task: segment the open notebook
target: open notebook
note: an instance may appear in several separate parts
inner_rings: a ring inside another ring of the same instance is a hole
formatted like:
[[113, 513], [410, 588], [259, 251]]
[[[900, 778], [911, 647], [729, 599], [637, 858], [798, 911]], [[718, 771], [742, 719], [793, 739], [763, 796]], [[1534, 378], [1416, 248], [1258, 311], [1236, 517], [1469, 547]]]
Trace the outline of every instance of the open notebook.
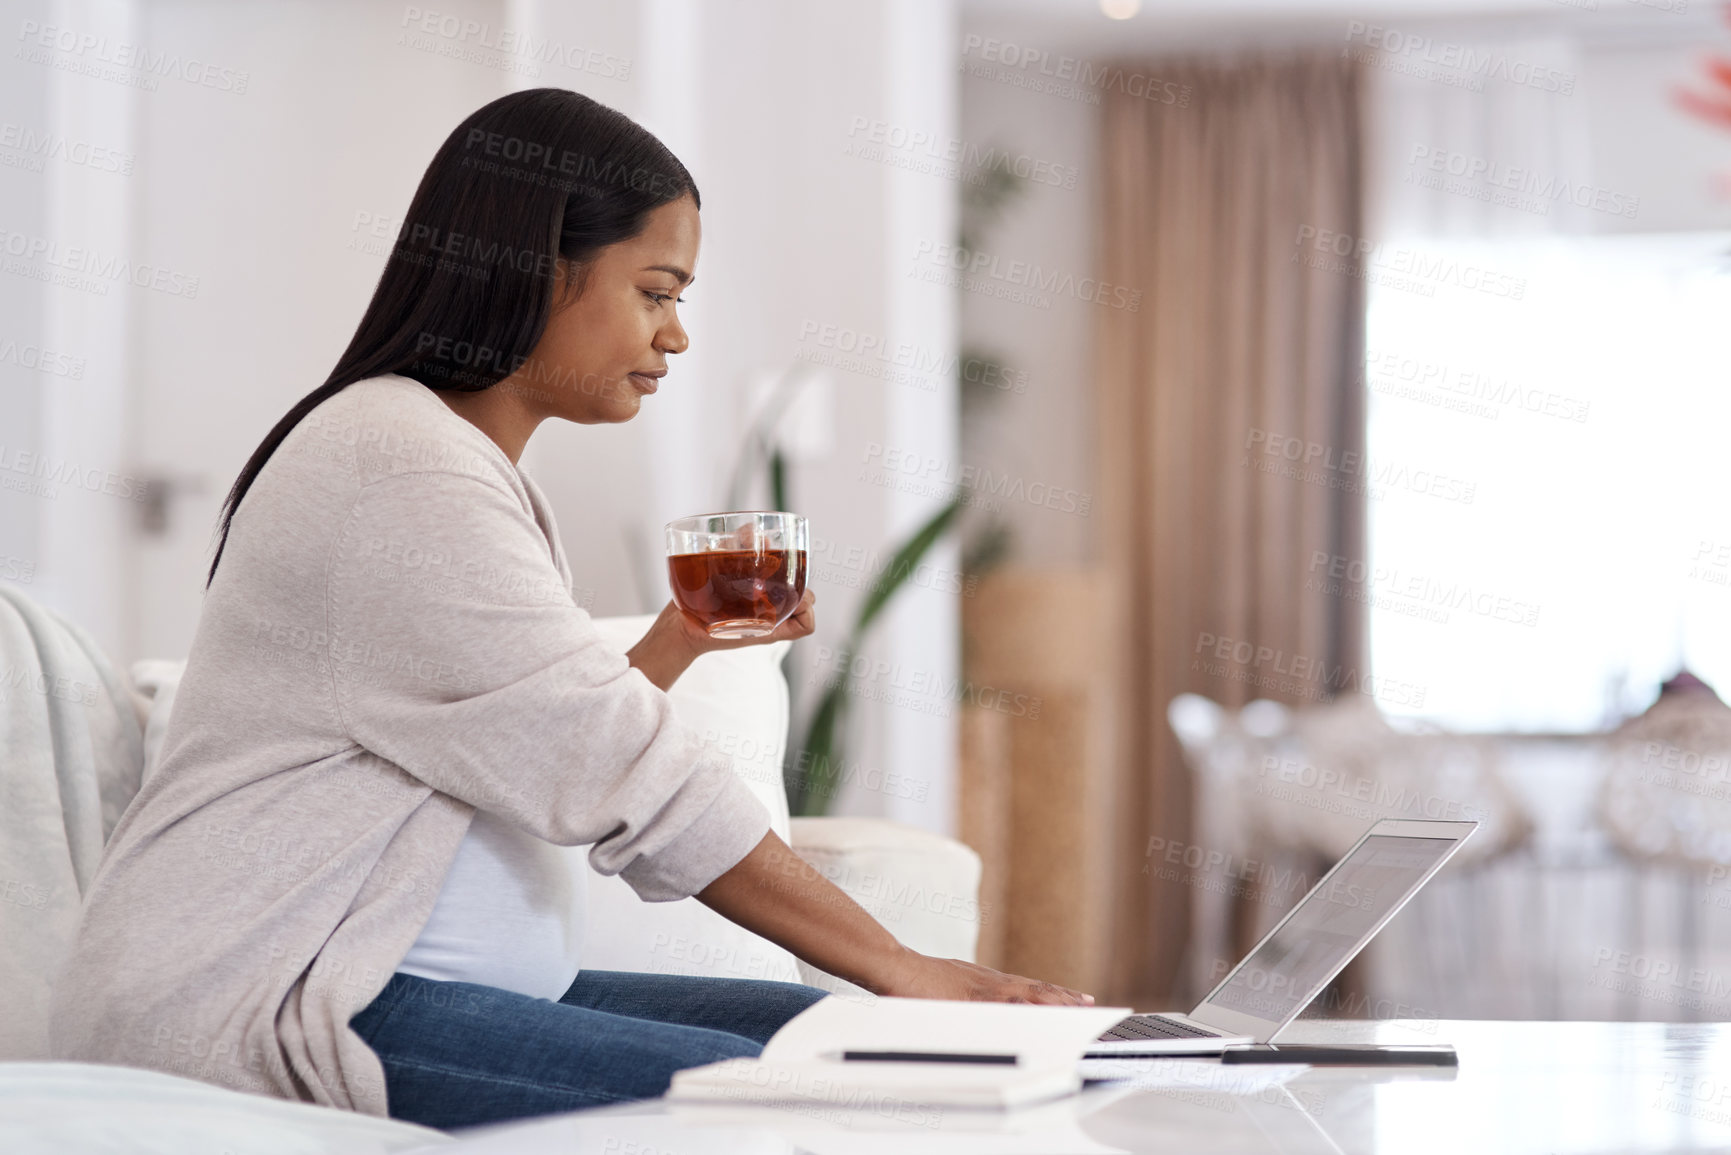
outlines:
[[1129, 1014], [1127, 1008], [1065, 1007], [887, 998], [865, 1001], [832, 997], [818, 1002], [794, 1018], [772, 1037], [760, 1058], [730, 1060], [676, 1073], [667, 1097], [674, 1100], [821, 1103], [838, 1109], [892, 1106], [912, 1116], [931, 1106], [1012, 1108], [1072, 1093], [1081, 1087], [1080, 1058], [1099, 1035]]

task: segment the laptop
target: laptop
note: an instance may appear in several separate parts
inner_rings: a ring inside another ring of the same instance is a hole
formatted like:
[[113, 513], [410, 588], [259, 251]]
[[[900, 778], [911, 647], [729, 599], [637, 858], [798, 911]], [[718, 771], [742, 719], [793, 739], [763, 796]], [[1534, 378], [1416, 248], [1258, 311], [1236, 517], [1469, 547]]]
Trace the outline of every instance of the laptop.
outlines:
[[1480, 824], [1476, 821], [1386, 820], [1376, 823], [1190, 1013], [1137, 1014], [1118, 1023], [1091, 1046], [1087, 1057], [1218, 1053], [1227, 1046], [1267, 1042], [1297, 1016], [1429, 880]]

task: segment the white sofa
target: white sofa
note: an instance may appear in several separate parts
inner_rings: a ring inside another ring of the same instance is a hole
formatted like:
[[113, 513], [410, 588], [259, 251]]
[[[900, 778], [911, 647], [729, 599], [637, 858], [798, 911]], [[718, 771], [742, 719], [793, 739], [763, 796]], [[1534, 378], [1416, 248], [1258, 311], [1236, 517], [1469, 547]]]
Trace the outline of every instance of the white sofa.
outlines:
[[[154, 1151], [219, 1150], [237, 1143], [248, 1152], [342, 1150], [398, 1151], [425, 1143], [439, 1133], [387, 1120], [361, 1120], [339, 1111], [266, 1099], [163, 1074], [83, 1064], [43, 1062], [45, 998], [56, 946], [38, 942], [32, 951], [0, 951], [0, 1116], [0, 1149]], [[771, 812], [774, 828], [799, 852], [873, 913], [899, 940], [925, 954], [973, 960], [978, 930], [979, 857], [954, 840], [892, 822], [852, 818], [790, 819], [780, 771], [789, 726], [789, 695], [781, 664], [789, 643], [712, 653], [696, 661], [670, 692], [677, 716], [734, 759], [735, 769]], [[645, 904], [620, 880], [593, 873], [584, 847], [569, 848], [571, 868], [587, 891], [583, 966], [606, 969], [803, 981], [846, 995], [858, 989], [801, 963], [778, 946], [733, 925], [695, 900]], [[106, 697], [130, 699], [142, 728], [142, 766], [104, 771], [102, 834], [113, 827], [115, 781], [137, 785], [154, 770], [184, 662], [154, 660], [135, 663], [123, 690], [88, 637], [36, 607], [21, 606], [47, 682], [109, 686]], [[24, 935], [63, 936], [76, 916], [80, 869], [64, 870], [68, 835], [56, 830], [41, 858], [58, 858], [24, 894], [45, 896], [41, 903], [0, 902], [0, 939], [14, 947]], [[652, 616], [596, 619], [605, 637], [621, 650], [633, 645], [653, 621]], [[65, 726], [65, 717], [37, 725], [30, 711], [52, 713], [59, 699], [46, 694], [36, 706], [0, 713], [0, 728]], [[111, 764], [114, 752], [129, 746], [110, 726], [93, 741]], [[17, 619], [4, 621], [14, 650], [29, 644]], [[261, 1146], [257, 1127], [268, 1126], [283, 1142]], [[100, 1113], [77, 1109], [101, 1101]]]

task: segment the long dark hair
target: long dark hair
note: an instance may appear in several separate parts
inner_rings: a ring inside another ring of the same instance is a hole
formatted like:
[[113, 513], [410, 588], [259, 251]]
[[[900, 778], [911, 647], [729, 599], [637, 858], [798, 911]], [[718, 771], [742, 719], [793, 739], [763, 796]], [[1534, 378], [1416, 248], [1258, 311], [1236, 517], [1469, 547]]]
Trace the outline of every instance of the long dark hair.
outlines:
[[653, 135], [619, 112], [572, 91], [544, 88], [513, 93], [488, 103], [465, 119], [442, 144], [421, 180], [369, 305], [349, 345], [324, 383], [297, 403], [268, 433], [241, 471], [223, 504], [218, 544], [207, 578], [207, 589], [214, 578], [235, 512], [271, 455], [301, 419], [322, 402], [354, 382], [389, 373], [402, 374], [434, 389], [469, 392], [487, 389], [520, 368], [539, 341], [555, 308], [555, 272], [566, 267], [568, 297], [581, 290], [583, 267], [602, 247], [637, 236], [651, 210], [689, 194], [700, 205], [696, 184], [680, 161]]

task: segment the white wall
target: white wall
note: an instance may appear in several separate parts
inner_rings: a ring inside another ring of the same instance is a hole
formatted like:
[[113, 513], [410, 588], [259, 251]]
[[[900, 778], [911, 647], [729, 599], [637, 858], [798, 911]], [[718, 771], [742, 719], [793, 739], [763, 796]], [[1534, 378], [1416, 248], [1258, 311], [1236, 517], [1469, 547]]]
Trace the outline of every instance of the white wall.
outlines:
[[128, 538], [139, 506], [126, 495], [141, 491], [139, 477], [128, 461], [126, 425], [130, 318], [149, 290], [131, 284], [127, 262], [151, 259], [131, 251], [128, 216], [135, 189], [133, 103], [126, 88], [74, 74], [54, 65], [67, 55], [35, 42], [45, 27], [85, 31], [101, 25], [130, 40], [136, 27], [134, 6], [124, 0], [106, 3], [18, 5], [9, 35], [16, 47], [4, 72], [0, 177], [5, 265], [0, 281], [0, 579], [18, 582], [48, 605], [78, 608], [78, 621], [109, 645], [125, 635], [126, 588], [114, 578], [126, 567]]
[[[0, 360], [0, 579], [24, 585], [40, 596], [46, 590], [50, 576], [42, 569], [42, 526], [54, 508], [51, 501], [34, 495], [28, 472], [18, 474], [19, 452], [31, 452], [41, 445], [44, 405], [52, 390], [74, 388], [78, 379], [69, 376], [76, 362], [67, 362], [65, 374], [44, 373], [37, 368], [47, 337], [45, 314], [49, 295], [36, 280], [8, 272], [0, 277], [0, 348], [11, 351]], [[27, 132], [45, 138], [54, 128], [50, 70], [19, 65], [0, 69], [0, 120], [9, 139], [0, 168], [0, 200], [7, 208], [0, 253], [25, 244], [49, 232], [49, 159], [32, 156], [22, 137]], [[9, 266], [16, 258], [8, 253], [4, 258]]]
[[[288, 0], [221, 7], [190, 0], [160, 0], [141, 6], [140, 42], [249, 73], [244, 94], [175, 82], [136, 96], [139, 152], [133, 238], [135, 250], [200, 278], [196, 299], [143, 293], [134, 307], [134, 450], [139, 469], [184, 480], [188, 488], [171, 503], [168, 533], [137, 540], [138, 615], [120, 649], [128, 656], [182, 656], [191, 645], [218, 507], [243, 464], [270, 427], [293, 403], [322, 382], [354, 331], [379, 274], [391, 235], [371, 236], [369, 220], [399, 220], [432, 152], [464, 114], [504, 91], [498, 74], [400, 45], [402, 7]], [[495, 4], [451, 5], [447, 8], [482, 19], [495, 14]]]
[[[70, 493], [51, 499], [0, 491], [0, 579], [13, 556], [34, 566], [34, 590], [95, 634], [118, 659], [185, 654], [194, 633], [218, 505], [247, 457], [278, 416], [323, 379], [361, 316], [404, 208], [438, 142], [472, 109], [512, 89], [542, 85], [574, 88], [642, 120], [688, 162], [704, 195], [705, 248], [683, 313], [694, 340], [641, 418], [622, 427], [543, 427], [524, 458], [553, 500], [580, 592], [598, 614], [646, 612], [666, 599], [660, 525], [673, 516], [719, 507], [760, 378], [796, 366], [812, 323], [847, 326], [948, 350], [955, 326], [952, 293], [902, 277], [911, 238], [951, 234], [955, 187], [844, 154], [856, 118], [917, 120], [937, 133], [954, 133], [953, 18], [948, 0], [817, 6], [789, 0], [738, 0], [724, 9], [694, 0], [439, 0], [440, 27], [529, 30], [590, 64], [574, 68], [475, 47], [476, 34], [422, 30], [418, 5], [301, 0], [215, 5], [189, 0], [95, 1], [39, 10], [30, 18], [228, 69], [224, 86], [131, 72], [123, 84], [71, 70], [91, 52], [49, 52], [53, 62], [6, 69], [4, 120], [88, 127], [137, 154], [131, 176], [76, 172], [49, 177], [0, 168], [9, 228], [48, 231], [152, 261], [199, 281], [196, 295], [139, 289], [83, 298], [18, 277], [0, 278], [10, 329], [74, 341], [91, 363], [81, 389], [0, 363], [0, 444], [79, 452], [104, 468], [173, 482], [165, 532], [143, 535], [134, 503]], [[940, 503], [859, 480], [866, 447], [898, 440], [927, 454], [955, 457], [954, 388], [900, 392], [877, 378], [836, 373], [793, 475], [793, 501], [834, 555], [885, 549]], [[854, 758], [923, 778], [925, 801], [856, 790], [843, 806], [947, 830], [951, 823], [954, 728], [936, 699], [905, 708], [860, 700]], [[872, 657], [940, 685], [956, 670], [956, 598], [916, 589], [877, 632]], [[859, 564], [816, 559], [821, 634], [789, 668], [810, 700], [813, 656], [840, 638], [861, 597]]]

